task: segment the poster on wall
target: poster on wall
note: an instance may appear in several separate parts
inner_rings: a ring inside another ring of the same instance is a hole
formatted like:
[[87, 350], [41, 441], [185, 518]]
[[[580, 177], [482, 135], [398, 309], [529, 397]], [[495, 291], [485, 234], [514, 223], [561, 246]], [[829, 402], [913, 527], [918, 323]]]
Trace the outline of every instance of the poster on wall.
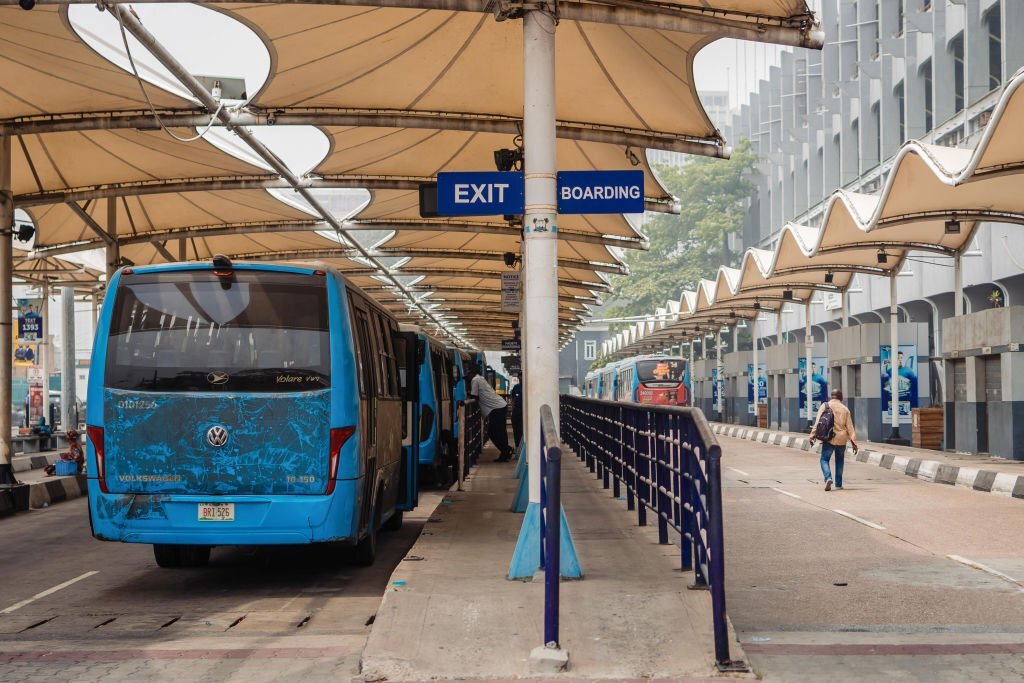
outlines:
[[[753, 367], [752, 363], [747, 363], [747, 388], [748, 414], [755, 414], [754, 390]], [[758, 403], [767, 403], [767, 392], [766, 369], [764, 363], [758, 363], [758, 369], [757, 378], [759, 393], [759, 398]]]
[[26, 341], [18, 339], [18, 327], [17, 322], [12, 320], [12, 339], [13, 365], [17, 367], [29, 367], [38, 364], [40, 359], [39, 350], [39, 341]]
[[811, 397], [812, 401], [811, 412], [808, 413], [806, 401], [807, 401], [806, 386], [807, 377], [805, 356], [800, 358], [798, 367], [799, 377], [799, 411], [801, 416], [809, 420], [815, 416], [822, 403], [826, 402], [829, 397], [828, 381], [826, 377], [827, 367], [827, 357], [811, 357], [812, 366], [811, 371]]
[[[911, 424], [911, 410], [918, 407], [918, 374], [916, 348], [914, 344], [898, 345], [896, 364], [896, 370], [898, 398], [899, 424]], [[881, 345], [880, 350], [881, 388], [881, 407], [883, 424], [891, 424], [892, 415], [891, 408], [892, 354], [890, 345]]]

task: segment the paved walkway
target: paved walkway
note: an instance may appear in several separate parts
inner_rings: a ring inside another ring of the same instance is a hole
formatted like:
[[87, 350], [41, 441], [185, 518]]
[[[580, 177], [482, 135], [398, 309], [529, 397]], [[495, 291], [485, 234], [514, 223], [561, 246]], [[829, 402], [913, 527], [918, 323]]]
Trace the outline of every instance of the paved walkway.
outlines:
[[[542, 642], [543, 583], [507, 581], [506, 576], [523, 516], [508, 511], [517, 485], [512, 464], [493, 464], [486, 456], [463, 492], [451, 492], [437, 510], [409, 555], [393, 574], [364, 654], [362, 672], [366, 680], [425, 680], [435, 678], [517, 678], [529, 675], [528, 654]], [[656, 527], [638, 528], [634, 513], [625, 511], [625, 503], [612, 498], [574, 456], [563, 463], [563, 502], [586, 579], [561, 583], [561, 644], [570, 654], [569, 677], [625, 679], [655, 677], [688, 678], [714, 675], [710, 594], [686, 590], [692, 574], [679, 572], [678, 547], [657, 545]], [[733, 658], [743, 657], [737, 646]]]
[[[966, 488], [981, 492], [1024, 499], [1024, 462], [995, 457], [921, 449], [862, 440], [857, 457], [848, 450], [846, 461], [856, 460], [930, 482]], [[812, 450], [807, 434], [720, 423], [711, 423], [716, 434], [808, 451]], [[817, 453], [820, 447], [813, 447]]]
[[722, 436], [728, 596], [730, 615], [754, 670], [767, 681], [860, 683], [865, 681], [980, 682], [1024, 680], [1024, 515], [1020, 501], [950, 486], [939, 486], [883, 468], [847, 459], [843, 491], [824, 492], [816, 457], [799, 450]]

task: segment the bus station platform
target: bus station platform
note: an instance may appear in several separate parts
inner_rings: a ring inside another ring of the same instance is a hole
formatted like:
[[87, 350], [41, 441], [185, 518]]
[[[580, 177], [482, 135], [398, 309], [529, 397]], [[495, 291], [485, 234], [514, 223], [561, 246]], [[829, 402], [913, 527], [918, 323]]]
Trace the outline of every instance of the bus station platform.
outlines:
[[[364, 681], [451, 679], [518, 679], [531, 676], [529, 654], [543, 642], [543, 582], [540, 575], [532, 582], [509, 581], [506, 577], [524, 515], [509, 511], [518, 485], [514, 463], [492, 463], [494, 455], [488, 447], [462, 491], [450, 491], [425, 525], [423, 533], [391, 577], [362, 658], [361, 677]], [[715, 666], [710, 593], [687, 590], [693, 572], [681, 572], [678, 546], [658, 544], [656, 525], [637, 527], [635, 513], [627, 511], [624, 499], [616, 500], [572, 453], [563, 446], [562, 501], [585, 578], [561, 583], [561, 647], [569, 653], [569, 669], [558, 678], [703, 680], [724, 677]], [[730, 628], [735, 659], [744, 658]]]
[[[871, 464], [929, 482], [971, 489], [979, 492], [1024, 499], [1024, 462], [985, 455], [940, 451], [861, 440], [860, 451], [855, 457], [848, 448], [846, 459]], [[719, 423], [712, 423], [712, 429], [717, 434], [817, 453], [820, 447], [810, 445], [808, 434]]]

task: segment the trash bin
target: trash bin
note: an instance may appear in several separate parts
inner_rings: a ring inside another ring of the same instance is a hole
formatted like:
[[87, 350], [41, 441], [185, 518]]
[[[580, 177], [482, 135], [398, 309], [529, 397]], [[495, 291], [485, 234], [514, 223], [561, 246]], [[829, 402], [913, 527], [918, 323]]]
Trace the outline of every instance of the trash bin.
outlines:
[[944, 436], [944, 411], [942, 407], [934, 408], [917, 408], [911, 410], [912, 422], [912, 447], [934, 450], [941, 450]]
[[28, 484], [19, 483], [12, 485], [0, 485], [0, 516], [4, 516], [12, 514], [19, 511], [27, 511], [29, 507], [30, 492], [30, 488]]

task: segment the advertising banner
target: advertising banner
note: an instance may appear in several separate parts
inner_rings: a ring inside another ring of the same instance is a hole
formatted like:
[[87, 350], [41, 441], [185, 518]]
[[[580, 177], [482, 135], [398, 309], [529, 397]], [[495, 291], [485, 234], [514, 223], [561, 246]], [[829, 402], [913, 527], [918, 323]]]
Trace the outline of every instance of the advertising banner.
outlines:
[[40, 342], [42, 337], [42, 299], [24, 299], [20, 298], [16, 300], [18, 314], [17, 339], [22, 342]]
[[[896, 364], [898, 395], [899, 424], [911, 424], [911, 410], [918, 407], [918, 377], [916, 347], [914, 344], [898, 345]], [[883, 424], [891, 424], [892, 415], [891, 404], [892, 358], [891, 345], [880, 345], [881, 387], [881, 407]]]
[[720, 383], [718, 379], [718, 372], [716, 367], [711, 370], [712, 386], [712, 406], [717, 409], [720, 389]]
[[829, 390], [827, 376], [827, 357], [812, 357], [811, 383], [811, 395], [812, 401], [811, 412], [808, 413], [806, 402], [807, 397], [806, 390], [807, 373], [806, 368], [806, 358], [802, 356], [799, 360], [798, 370], [799, 374], [799, 414], [808, 420], [813, 419], [821, 405], [829, 399]]
[[[759, 398], [758, 403], [763, 403], [767, 402], [767, 391], [766, 368], [764, 363], [759, 363], [757, 375], [758, 393]], [[747, 384], [748, 414], [755, 414], [754, 387], [753, 367], [752, 363], [747, 363], [747, 375], [748, 379]]]

